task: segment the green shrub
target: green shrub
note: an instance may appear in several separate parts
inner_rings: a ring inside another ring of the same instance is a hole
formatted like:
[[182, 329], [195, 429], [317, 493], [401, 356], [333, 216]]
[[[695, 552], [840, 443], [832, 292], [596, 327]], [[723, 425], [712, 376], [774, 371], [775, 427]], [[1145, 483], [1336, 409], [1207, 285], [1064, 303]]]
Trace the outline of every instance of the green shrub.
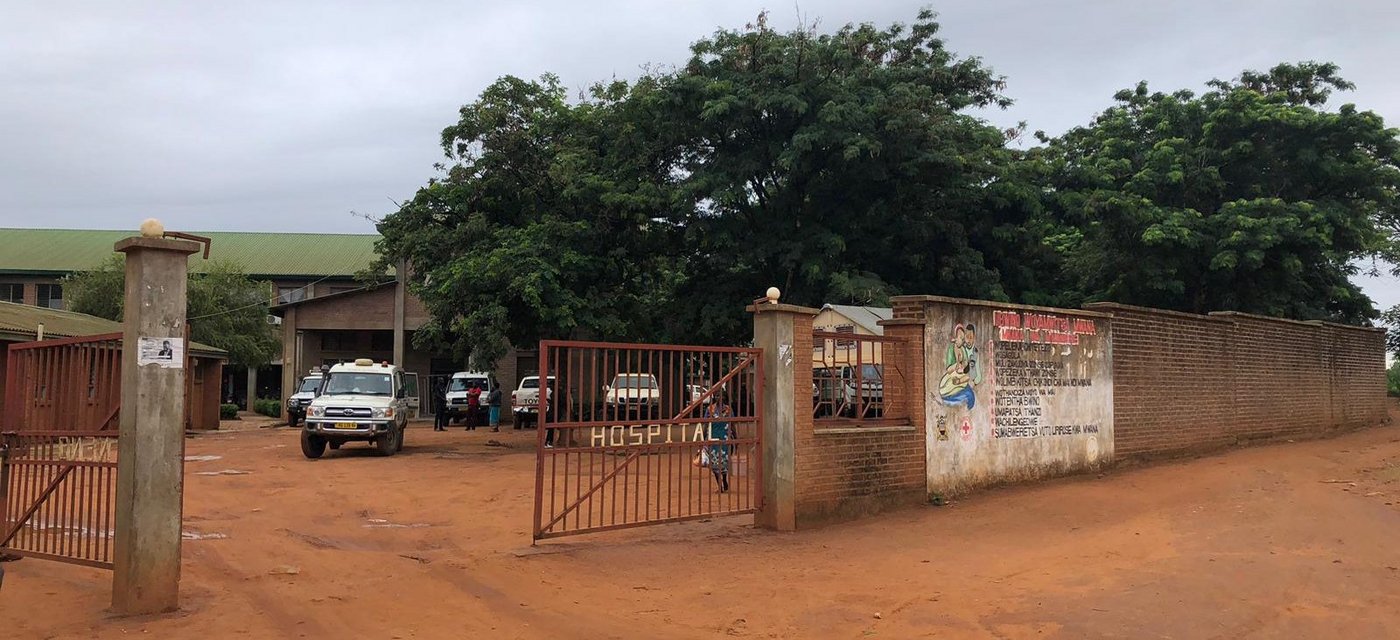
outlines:
[[279, 400], [273, 399], [258, 399], [255, 403], [255, 412], [262, 415], [275, 418], [281, 417], [282, 411], [282, 404]]
[[235, 404], [220, 404], [220, 420], [231, 420], [237, 418], [238, 406]]

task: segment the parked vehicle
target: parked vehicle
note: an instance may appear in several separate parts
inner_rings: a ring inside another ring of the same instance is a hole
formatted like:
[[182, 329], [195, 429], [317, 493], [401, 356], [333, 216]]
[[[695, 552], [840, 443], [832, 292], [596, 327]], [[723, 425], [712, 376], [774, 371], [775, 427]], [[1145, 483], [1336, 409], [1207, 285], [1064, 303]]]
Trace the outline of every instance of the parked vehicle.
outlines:
[[[511, 395], [511, 403], [516, 426], [526, 428], [533, 426], [538, 422], [539, 392], [540, 382], [539, 376], [528, 376], [521, 379], [518, 387]], [[551, 376], [547, 378], [547, 386], [546, 395], [553, 390], [556, 381], [555, 377]]]
[[403, 372], [399, 367], [385, 363], [375, 364], [371, 359], [357, 359], [354, 363], [333, 365], [326, 375], [321, 394], [312, 401], [307, 409], [305, 426], [301, 433], [302, 451], [306, 458], [314, 459], [322, 456], [326, 448], [337, 449], [347, 442], [363, 441], [372, 443], [381, 455], [391, 455], [402, 448], [406, 426], [413, 409], [418, 404], [416, 374]]
[[468, 398], [472, 387], [480, 388], [480, 402], [477, 409], [477, 424], [484, 424], [486, 420], [488, 411], [486, 403], [488, 395], [493, 388], [489, 374], [478, 372], [457, 372], [452, 375], [446, 394], [446, 409], [449, 420], [460, 421], [466, 418], [469, 404]]
[[307, 376], [302, 378], [296, 391], [286, 400], [286, 409], [289, 426], [296, 427], [300, 421], [305, 418], [306, 411], [311, 402], [317, 395], [323, 381], [323, 375], [318, 371], [314, 370]]
[[626, 417], [634, 415], [641, 417], [653, 417], [659, 414], [661, 392], [655, 375], [647, 374], [623, 373], [615, 376], [611, 383], [604, 387], [604, 405], [609, 416], [616, 417]]
[[[693, 403], [700, 400], [709, 387], [702, 385], [686, 385], [686, 390], [689, 397], [689, 402]], [[701, 405], [710, 405], [716, 395], [712, 394], [709, 396], [705, 396]], [[722, 390], [718, 392], [716, 393], [722, 393]]]
[[880, 364], [863, 364], [860, 370], [860, 390], [857, 391], [857, 371], [854, 366], [818, 367], [813, 370], [813, 389], [814, 417], [838, 416], [852, 418], [858, 417], [857, 398], [865, 408], [863, 417], [877, 417], [883, 414], [883, 370]]

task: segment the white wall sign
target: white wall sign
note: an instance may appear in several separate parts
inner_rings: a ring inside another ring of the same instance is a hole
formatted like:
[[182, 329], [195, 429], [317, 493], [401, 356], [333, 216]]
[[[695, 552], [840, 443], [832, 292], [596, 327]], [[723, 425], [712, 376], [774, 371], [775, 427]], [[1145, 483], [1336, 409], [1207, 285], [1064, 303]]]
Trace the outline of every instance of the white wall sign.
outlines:
[[184, 339], [171, 337], [164, 338], [148, 337], [139, 337], [138, 342], [138, 366], [154, 365], [164, 368], [174, 368], [179, 369], [184, 367], [184, 360], [185, 348]]

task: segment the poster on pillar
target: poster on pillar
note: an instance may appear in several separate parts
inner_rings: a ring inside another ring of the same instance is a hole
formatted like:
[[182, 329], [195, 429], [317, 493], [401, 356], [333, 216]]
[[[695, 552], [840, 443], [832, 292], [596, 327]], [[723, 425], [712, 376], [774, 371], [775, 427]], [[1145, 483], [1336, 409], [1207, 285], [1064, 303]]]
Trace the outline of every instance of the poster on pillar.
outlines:
[[185, 357], [184, 358], [185, 347], [183, 338], [167, 337], [139, 337], [138, 342], [138, 366], [154, 365], [163, 368], [180, 369], [184, 367]]
[[1001, 305], [985, 301], [926, 301], [926, 351], [928, 434], [926, 445], [929, 493], [946, 496], [989, 484], [1020, 481], [1091, 468], [1111, 461], [1113, 448], [1111, 340], [1109, 318], [1101, 314], [1071, 310]]

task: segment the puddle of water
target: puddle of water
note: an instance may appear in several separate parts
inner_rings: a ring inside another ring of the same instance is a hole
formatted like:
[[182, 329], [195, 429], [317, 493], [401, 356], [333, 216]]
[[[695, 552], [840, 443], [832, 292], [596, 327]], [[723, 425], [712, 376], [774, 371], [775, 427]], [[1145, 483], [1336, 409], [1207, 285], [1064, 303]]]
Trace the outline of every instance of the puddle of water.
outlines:
[[250, 471], [230, 469], [223, 469], [225, 470], [196, 472], [195, 475], [211, 476], [228, 475], [247, 475], [251, 473]]
[[225, 534], [215, 532], [205, 533], [187, 530], [182, 532], [181, 536], [183, 540], [213, 540], [226, 539], [229, 537]]
[[194, 456], [185, 456], [184, 460], [187, 462], [197, 462], [212, 461], [222, 459], [222, 456], [214, 455], [196, 455]]

